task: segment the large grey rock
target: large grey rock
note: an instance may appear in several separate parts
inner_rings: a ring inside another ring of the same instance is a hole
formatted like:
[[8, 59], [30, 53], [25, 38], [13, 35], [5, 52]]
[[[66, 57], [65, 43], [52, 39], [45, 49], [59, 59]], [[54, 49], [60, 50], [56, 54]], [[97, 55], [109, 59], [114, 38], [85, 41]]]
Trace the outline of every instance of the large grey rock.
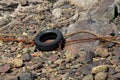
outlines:
[[[68, 33], [73, 33], [81, 30], [85, 30], [92, 31], [102, 36], [109, 35], [113, 30], [117, 32], [118, 32], [118, 31], [115, 25], [113, 24], [109, 24], [104, 22], [92, 20], [81, 20], [71, 25], [67, 28], [67, 33], [70, 34]], [[88, 50], [86, 51], [92, 51], [96, 48], [95, 47], [99, 45], [99, 41], [92, 41], [84, 42], [80, 41], [82, 42], [78, 43], [67, 46], [66, 47], [65, 49], [73, 53], [79, 53], [81, 49], [86, 50], [84, 51]], [[74, 35], [69, 38], [71, 40], [81, 38], [85, 38], [94, 37], [94, 36], [90, 34], [80, 33], [75, 35]]]
[[95, 10], [92, 14], [92, 18], [99, 20], [108, 22], [112, 20], [115, 16], [115, 9], [114, 0], [103, 0], [100, 4], [96, 10], [95, 8]]
[[120, 15], [120, 0], [115, 0], [115, 4], [117, 8], [117, 11]]

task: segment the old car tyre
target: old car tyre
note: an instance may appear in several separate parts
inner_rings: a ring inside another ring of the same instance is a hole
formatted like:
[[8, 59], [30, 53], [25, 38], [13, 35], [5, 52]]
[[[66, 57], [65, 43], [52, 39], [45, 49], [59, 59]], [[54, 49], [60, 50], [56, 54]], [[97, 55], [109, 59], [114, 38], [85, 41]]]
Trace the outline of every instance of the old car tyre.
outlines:
[[[54, 29], [47, 29], [49, 30], [45, 30], [37, 34], [34, 41], [37, 49], [41, 51], [50, 51], [54, 50], [58, 48], [60, 43], [63, 41], [63, 37], [62, 33], [58, 30]], [[51, 42], [49, 42], [50, 40], [54, 40]], [[47, 42], [48, 41], [48, 44]]]

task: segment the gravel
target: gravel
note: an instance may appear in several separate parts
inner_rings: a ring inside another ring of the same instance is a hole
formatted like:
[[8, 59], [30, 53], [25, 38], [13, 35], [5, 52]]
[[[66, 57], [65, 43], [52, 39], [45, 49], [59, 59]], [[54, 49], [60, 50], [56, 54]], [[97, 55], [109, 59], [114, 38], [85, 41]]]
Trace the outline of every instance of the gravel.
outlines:
[[[70, 45], [66, 46], [62, 51], [55, 50], [57, 51], [42, 52], [37, 50], [35, 45], [32, 46], [28, 43], [19, 42], [13, 41], [6, 41], [0, 40], [0, 80], [118, 80], [120, 73], [120, 47], [115, 44], [101, 40], [77, 43]], [[0, 0], [0, 36], [3, 38], [12, 37], [20, 40], [25, 38], [33, 40], [37, 33], [43, 30], [50, 29], [54, 28], [60, 30], [64, 35], [82, 30], [87, 30], [92, 31], [96, 33], [101, 36], [112, 36], [110, 35], [113, 31], [119, 34], [120, 30], [119, 25], [120, 24], [118, 12], [119, 12], [119, 4], [118, 0], [74, 0], [76, 1], [70, 0], [18, 0], [20, 1], [14, 0]], [[80, 38], [84, 38], [93, 37], [93, 35], [80, 33], [69, 37], [65, 40], [72, 40]]]

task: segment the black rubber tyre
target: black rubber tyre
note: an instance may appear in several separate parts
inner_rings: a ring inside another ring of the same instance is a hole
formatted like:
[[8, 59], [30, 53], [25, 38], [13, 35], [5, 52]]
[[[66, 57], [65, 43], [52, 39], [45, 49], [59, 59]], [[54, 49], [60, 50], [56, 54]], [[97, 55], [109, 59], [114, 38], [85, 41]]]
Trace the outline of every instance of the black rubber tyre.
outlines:
[[[34, 41], [37, 49], [41, 51], [50, 51], [54, 50], [58, 48], [60, 43], [63, 41], [63, 37], [62, 33], [58, 30], [54, 29], [47, 29], [49, 30], [45, 30], [37, 34]], [[55, 40], [51, 42], [46, 44], [45, 41], [48, 40], [52, 40], [50, 39]]]

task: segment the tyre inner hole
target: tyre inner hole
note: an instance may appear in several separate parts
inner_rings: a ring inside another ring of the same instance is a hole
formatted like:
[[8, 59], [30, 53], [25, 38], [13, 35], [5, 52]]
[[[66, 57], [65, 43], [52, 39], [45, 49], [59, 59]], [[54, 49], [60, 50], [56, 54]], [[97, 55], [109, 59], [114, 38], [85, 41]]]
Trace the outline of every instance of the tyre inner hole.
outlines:
[[46, 43], [47, 44], [53, 42], [54, 42], [57, 37], [57, 34], [53, 33], [47, 33], [43, 35], [42, 35], [39, 40], [42, 42]]

